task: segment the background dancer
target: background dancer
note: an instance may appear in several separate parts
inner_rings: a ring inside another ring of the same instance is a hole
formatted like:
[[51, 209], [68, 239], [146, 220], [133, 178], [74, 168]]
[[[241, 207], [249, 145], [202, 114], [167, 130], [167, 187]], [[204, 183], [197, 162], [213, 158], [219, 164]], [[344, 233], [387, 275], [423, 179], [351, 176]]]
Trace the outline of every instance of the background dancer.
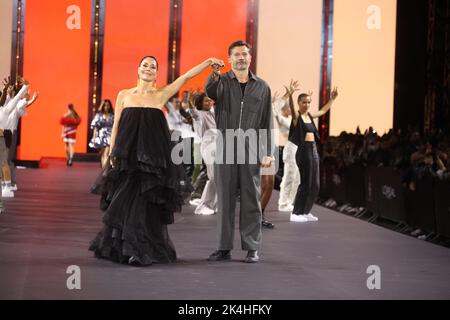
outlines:
[[[4, 197], [14, 197], [14, 191], [18, 189], [15, 183], [15, 167], [12, 161], [13, 155], [9, 153], [12, 152], [11, 147], [15, 148], [13, 151], [15, 155], [15, 149], [17, 138], [17, 134], [14, 138], [13, 132], [16, 131], [18, 123], [20, 117], [25, 114], [25, 108], [31, 105], [37, 98], [36, 92], [31, 100], [28, 91], [29, 83], [19, 76], [18, 78], [17, 88], [21, 88], [15, 96], [14, 93], [14, 87], [8, 80], [4, 83], [6, 88], [6, 97], [2, 95], [2, 101], [5, 105], [0, 108], [0, 117], [2, 123], [0, 127], [5, 145], [5, 154], [2, 156], [6, 157], [6, 161], [3, 161], [1, 168], [3, 178], [2, 189], [2, 193]], [[11, 169], [9, 162], [11, 158]], [[15, 143], [12, 139], [16, 139]], [[14, 186], [12, 183], [14, 180]]]
[[14, 112], [10, 116], [4, 132], [5, 136], [5, 141], [8, 153], [7, 165], [4, 167], [5, 177], [9, 177], [9, 179], [5, 179], [5, 187], [10, 189], [12, 191], [16, 191], [18, 190], [16, 178], [16, 167], [14, 161], [16, 159], [17, 147], [18, 134], [17, 130], [20, 118], [26, 114], [26, 108], [30, 107], [37, 99], [39, 95], [38, 93], [34, 93], [32, 99], [27, 91], [22, 99], [18, 102]]
[[106, 168], [108, 160], [111, 134], [114, 121], [114, 112], [112, 104], [110, 100], [106, 99], [101, 104], [94, 118], [91, 123], [91, 129], [94, 130], [91, 142], [89, 144], [90, 147], [98, 150], [101, 158], [101, 166], [104, 170]]
[[298, 98], [298, 103], [299, 109], [295, 111], [292, 95], [295, 91], [299, 90], [297, 81], [295, 82], [291, 81], [289, 88], [286, 87], [289, 95], [289, 103], [291, 110], [292, 118], [292, 122], [289, 135], [289, 140], [298, 146], [296, 154], [296, 162], [299, 168], [301, 183], [298, 188], [294, 203], [294, 208], [290, 218], [291, 221], [299, 222], [318, 221], [318, 218], [311, 214], [311, 210], [318, 195], [320, 186], [319, 156], [317, 150], [316, 141], [320, 141], [318, 131], [314, 123], [313, 119], [322, 116], [328, 112], [331, 106], [338, 95], [337, 87], [331, 93], [331, 98], [319, 111], [311, 113], [309, 111], [311, 100], [310, 95], [305, 93], [300, 94]]
[[216, 147], [216, 127], [214, 110], [212, 107], [212, 101], [205, 93], [201, 93], [195, 100], [195, 108], [191, 109], [194, 119], [194, 124], [198, 134], [201, 139], [200, 152], [205, 164], [208, 178], [202, 192], [200, 200], [195, 210], [195, 214], [206, 215], [214, 214], [217, 210], [217, 198], [216, 185], [214, 175], [214, 158]]
[[275, 174], [265, 174], [261, 175], [261, 203], [262, 219], [261, 223], [262, 227], [270, 229], [274, 229], [274, 224], [266, 219], [265, 214], [265, 209], [269, 202], [274, 188], [275, 180]]
[[279, 129], [280, 140], [283, 140], [284, 146], [282, 151], [283, 169], [283, 173], [282, 180], [280, 184], [280, 190], [278, 204], [278, 210], [284, 212], [292, 212], [293, 208], [293, 204], [298, 186], [300, 182], [300, 175], [298, 167], [295, 160], [295, 155], [297, 150], [297, 146], [288, 140], [289, 130], [292, 120], [291, 113], [288, 102], [289, 94], [287, 91], [284, 96], [274, 102], [274, 106], [275, 120], [278, 125]]

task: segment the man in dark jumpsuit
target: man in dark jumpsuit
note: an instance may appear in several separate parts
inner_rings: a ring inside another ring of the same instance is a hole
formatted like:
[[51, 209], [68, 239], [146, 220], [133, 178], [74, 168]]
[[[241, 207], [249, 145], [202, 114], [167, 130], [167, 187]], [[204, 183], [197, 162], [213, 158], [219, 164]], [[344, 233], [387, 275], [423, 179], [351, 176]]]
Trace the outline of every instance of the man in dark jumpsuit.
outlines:
[[272, 156], [272, 119], [271, 92], [266, 82], [255, 76], [249, 69], [251, 61], [250, 47], [246, 42], [236, 41], [230, 45], [228, 52], [231, 71], [221, 75], [219, 66], [213, 65], [213, 72], [208, 79], [205, 88], [207, 95], [215, 101], [215, 115], [218, 132], [222, 139], [217, 139], [217, 149], [214, 168], [216, 180], [218, 199], [218, 250], [209, 256], [208, 261], [219, 261], [230, 260], [233, 247], [236, 200], [240, 193], [240, 219], [239, 223], [242, 249], [248, 251], [247, 255], [244, 261], [250, 263], [259, 261], [258, 251], [261, 245], [261, 202], [260, 179], [261, 167], [268, 168], [274, 160]]

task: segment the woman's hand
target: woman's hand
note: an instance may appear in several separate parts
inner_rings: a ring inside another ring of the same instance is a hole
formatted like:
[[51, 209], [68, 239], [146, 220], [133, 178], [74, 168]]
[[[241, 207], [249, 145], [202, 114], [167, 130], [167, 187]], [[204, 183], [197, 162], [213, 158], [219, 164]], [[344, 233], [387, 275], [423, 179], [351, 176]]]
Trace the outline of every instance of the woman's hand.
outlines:
[[20, 85], [29, 85], [29, 82], [20, 76], [17, 77], [18, 83]]
[[223, 60], [216, 58], [212, 57], [208, 59], [209, 62], [211, 66], [217, 65], [218, 67], [222, 68], [224, 67], [224, 63]]
[[109, 162], [111, 167], [114, 168], [115, 168], [116, 164], [116, 160], [115, 157], [111, 156], [111, 153], [108, 158], [109, 158]]
[[286, 91], [285, 95], [290, 96], [296, 91], [298, 91], [300, 90], [298, 80], [294, 81], [295, 80], [291, 79], [289, 86], [284, 86], [286, 90]]
[[331, 99], [334, 100], [338, 97], [338, 88], [336, 87], [334, 87], [331, 93]]
[[4, 88], [6, 88], [10, 86], [11, 85], [12, 85], [11, 81], [11, 77], [9, 76], [3, 79], [3, 84]]
[[34, 92], [32, 98], [29, 100], [30, 104], [34, 102], [39, 96], [39, 92]]
[[278, 91], [274, 91], [276, 92], [272, 95], [272, 103], [273, 103], [279, 98], [279, 94]]
[[189, 92], [188, 100], [189, 102], [189, 108], [192, 109], [195, 107], [195, 102], [197, 95], [198, 97], [198, 93], [197, 91], [195, 92], [191, 89]]
[[9, 85], [7, 89], [7, 96], [8, 94], [11, 98], [13, 96], [14, 92], [14, 87], [13, 85]]

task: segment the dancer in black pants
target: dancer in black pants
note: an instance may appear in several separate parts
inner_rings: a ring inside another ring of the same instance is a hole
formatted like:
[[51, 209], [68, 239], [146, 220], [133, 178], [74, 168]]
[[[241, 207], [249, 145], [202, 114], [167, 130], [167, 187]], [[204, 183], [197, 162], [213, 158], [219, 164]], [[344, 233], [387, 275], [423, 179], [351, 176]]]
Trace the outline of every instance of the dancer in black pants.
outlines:
[[295, 111], [292, 95], [295, 91], [299, 90], [297, 81], [291, 81], [289, 88], [285, 87], [289, 96], [289, 100], [292, 116], [292, 121], [289, 134], [289, 140], [298, 146], [296, 154], [296, 162], [300, 172], [300, 184], [297, 191], [294, 203], [294, 208], [290, 218], [291, 221], [297, 222], [318, 221], [318, 218], [312, 215], [311, 210], [318, 195], [320, 186], [319, 167], [319, 156], [317, 150], [316, 141], [320, 140], [317, 128], [314, 123], [313, 119], [322, 116], [328, 112], [332, 104], [338, 95], [337, 87], [331, 91], [331, 99], [317, 112], [309, 112], [311, 101], [311, 91], [309, 94], [303, 93], [299, 95], [298, 100], [299, 109]]

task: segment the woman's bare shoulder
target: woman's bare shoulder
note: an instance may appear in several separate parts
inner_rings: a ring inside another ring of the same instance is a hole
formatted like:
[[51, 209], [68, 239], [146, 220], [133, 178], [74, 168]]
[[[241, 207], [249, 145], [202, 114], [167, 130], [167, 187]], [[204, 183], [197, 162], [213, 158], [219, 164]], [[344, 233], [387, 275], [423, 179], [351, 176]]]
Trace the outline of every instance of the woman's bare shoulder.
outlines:
[[123, 89], [119, 91], [118, 95], [123, 97], [130, 94], [134, 93], [136, 90], [135, 86], [134, 88], [129, 88]]

